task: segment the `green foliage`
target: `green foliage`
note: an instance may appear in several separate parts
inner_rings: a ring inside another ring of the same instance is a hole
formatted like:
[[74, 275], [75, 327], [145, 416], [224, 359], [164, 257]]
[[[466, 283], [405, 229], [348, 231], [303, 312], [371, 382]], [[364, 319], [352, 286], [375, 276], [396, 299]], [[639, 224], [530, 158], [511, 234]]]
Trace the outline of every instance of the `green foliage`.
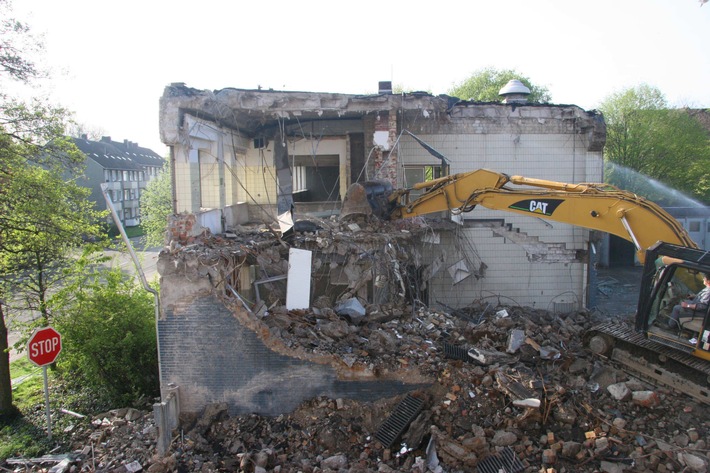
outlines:
[[48, 441], [46, 432], [40, 427], [29, 420], [19, 417], [12, 421], [0, 426], [0, 461], [12, 457], [32, 457], [39, 456], [50, 450], [52, 446], [52, 442]]
[[500, 90], [512, 79], [516, 79], [522, 82], [531, 92], [527, 99], [531, 103], [549, 103], [551, 99], [548, 89], [546, 87], [533, 85], [529, 78], [526, 77], [514, 70], [497, 70], [493, 68], [485, 68], [474, 72], [471, 76], [460, 83], [455, 85], [449, 90], [448, 94], [452, 96], [467, 100], [479, 102], [500, 102], [501, 98], [499, 94]]
[[[0, 198], [0, 273], [4, 280], [5, 292], [22, 296], [22, 310], [37, 310], [41, 315], [41, 323], [48, 324], [51, 318], [47, 306], [47, 299], [50, 289], [58, 285], [64, 277], [71, 250], [82, 246], [84, 237], [100, 235], [100, 229], [97, 223], [101, 214], [95, 211], [88, 199], [89, 189], [77, 186], [73, 181], [66, 181], [59, 172], [28, 164], [5, 167], [13, 178], [7, 180]], [[15, 298], [9, 305], [18, 304]]]
[[30, 369], [30, 377], [17, 385], [13, 389], [15, 401], [20, 414], [4, 421], [0, 418], [0, 463], [7, 457], [35, 457], [48, 453], [60, 443], [64, 452], [68, 451], [74, 431], [70, 433], [63, 431], [66, 427], [89, 421], [90, 417], [80, 420], [70, 416], [61, 415], [56, 411], [61, 407], [83, 413], [89, 414], [108, 409], [106, 405], [96, 406], [96, 394], [85, 390], [77, 391], [69, 390], [57, 371], [48, 370], [50, 405], [52, 417], [53, 440], [47, 439], [44, 391], [42, 369], [32, 364], [25, 357], [11, 363], [14, 380]]
[[147, 246], [164, 246], [166, 243], [166, 230], [168, 221], [168, 217], [172, 214], [172, 203], [171, 174], [169, 161], [166, 161], [160, 174], [149, 182], [141, 194], [140, 198], [141, 220], [141, 226], [144, 230], [146, 237], [146, 242]]
[[94, 224], [98, 217], [86, 200], [89, 193], [62, 177], [68, 172], [76, 172], [85, 158], [70, 141], [63, 137], [65, 125], [71, 116], [67, 110], [36, 97], [28, 101], [20, 101], [8, 94], [6, 84], [11, 82], [16, 86], [32, 86], [34, 81], [45, 76], [32, 54], [42, 51], [41, 43], [34, 38], [25, 24], [12, 18], [10, 0], [0, 0], [0, 281], [0, 417], [14, 413], [10, 383], [6, 315], [22, 304], [24, 309], [40, 310], [42, 324], [49, 321], [48, 296], [53, 285], [64, 272], [63, 262], [83, 238], [96, 234], [97, 228]]
[[[669, 187], [704, 202], [710, 202], [710, 181], [707, 170], [710, 165], [710, 136], [707, 131], [687, 110], [668, 108], [665, 96], [657, 89], [644, 84], [610, 95], [600, 106], [607, 125], [607, 137], [604, 155], [613, 166], [606, 166], [605, 180], [618, 187], [638, 193], [658, 203], [672, 205], [662, 187], [651, 187], [647, 185], [647, 177], [653, 178]], [[639, 177], [634, 176], [629, 170], [639, 173]]]
[[63, 350], [58, 363], [59, 369], [68, 374], [68, 378], [105, 394], [106, 400], [119, 404], [133, 402], [141, 396], [155, 396], [159, 390], [154, 297], [117, 269], [91, 269], [84, 260], [79, 265], [84, 268], [77, 279], [62, 290], [56, 299], [57, 305], [55, 326], [63, 335]]

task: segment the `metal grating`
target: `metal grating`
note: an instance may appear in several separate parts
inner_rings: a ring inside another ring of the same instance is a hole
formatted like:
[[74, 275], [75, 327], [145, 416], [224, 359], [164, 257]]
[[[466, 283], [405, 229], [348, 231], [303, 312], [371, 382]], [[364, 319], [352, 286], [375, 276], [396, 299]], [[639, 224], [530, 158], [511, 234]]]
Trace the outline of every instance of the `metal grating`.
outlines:
[[402, 434], [416, 417], [422, 409], [424, 401], [408, 394], [398, 405], [393, 412], [378, 429], [374, 436], [385, 448], [389, 448]]
[[499, 453], [488, 456], [478, 463], [477, 468], [477, 473], [518, 473], [524, 471], [524, 466], [517, 457], [514, 451], [508, 447], [504, 447]]
[[454, 345], [444, 342], [443, 346], [444, 348], [444, 354], [446, 358], [467, 361], [471, 361], [471, 358], [468, 353], [468, 350], [462, 347]]

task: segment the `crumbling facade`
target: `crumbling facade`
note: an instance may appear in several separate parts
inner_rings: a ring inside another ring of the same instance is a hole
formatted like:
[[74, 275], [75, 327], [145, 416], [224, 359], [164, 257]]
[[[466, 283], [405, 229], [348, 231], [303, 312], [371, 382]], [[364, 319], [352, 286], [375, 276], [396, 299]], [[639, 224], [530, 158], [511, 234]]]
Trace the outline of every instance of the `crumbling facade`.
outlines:
[[[344, 392], [350, 397], [367, 396], [374, 390], [381, 394], [400, 392], [429, 381], [404, 366], [382, 368], [368, 354], [319, 352], [323, 330], [342, 330], [325, 338], [341, 339], [359, 331], [352, 328], [381, 322], [374, 314], [396, 310], [412, 313], [421, 305], [453, 310], [479, 303], [483, 311], [505, 304], [568, 312], [587, 306], [593, 251], [590, 231], [568, 225], [479, 208], [453, 219], [444, 212], [426, 220], [392, 222], [385, 227], [369, 221], [341, 222], [336, 219], [349, 184], [373, 178], [389, 180], [398, 188], [434, 177], [484, 168], [510, 174], [566, 182], [601, 182], [605, 128], [600, 115], [569, 105], [539, 105], [515, 103], [473, 103], [424, 93], [357, 95], [229, 89], [203, 92], [177, 84], [167, 86], [161, 100], [160, 125], [162, 141], [171, 148], [175, 219], [171, 228], [169, 248], [161, 254], [161, 317], [159, 331], [163, 383], [180, 384], [183, 409], [195, 411], [209, 402], [226, 402], [235, 410], [274, 414], [316, 394]], [[274, 329], [265, 318], [312, 307], [288, 307], [288, 281], [311, 280], [305, 299], [312, 306], [322, 303], [312, 325], [313, 346], [284, 343], [290, 324]], [[363, 322], [345, 318], [350, 330], [339, 325], [338, 303], [354, 298], [367, 307]], [[310, 268], [289, 267], [289, 248], [313, 252]], [[376, 338], [389, 331], [378, 325]], [[291, 400], [280, 397], [287, 390]]]

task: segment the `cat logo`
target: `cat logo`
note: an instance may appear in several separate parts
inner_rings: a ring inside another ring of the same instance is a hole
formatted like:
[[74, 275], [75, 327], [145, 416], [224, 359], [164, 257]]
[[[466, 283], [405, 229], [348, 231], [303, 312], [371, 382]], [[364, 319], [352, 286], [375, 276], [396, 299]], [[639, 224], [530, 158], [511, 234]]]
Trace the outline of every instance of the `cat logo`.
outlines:
[[546, 216], [551, 216], [557, 208], [563, 201], [562, 199], [527, 199], [514, 203], [508, 207], [513, 210], [532, 213], [535, 214], [540, 214]]

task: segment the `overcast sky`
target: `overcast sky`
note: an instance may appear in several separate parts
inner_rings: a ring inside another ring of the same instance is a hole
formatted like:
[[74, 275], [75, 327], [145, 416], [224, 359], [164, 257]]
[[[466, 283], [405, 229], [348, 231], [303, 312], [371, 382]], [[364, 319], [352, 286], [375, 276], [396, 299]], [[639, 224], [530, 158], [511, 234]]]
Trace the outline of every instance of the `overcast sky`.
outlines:
[[379, 81], [388, 80], [409, 90], [426, 90], [440, 95], [481, 68], [514, 69], [550, 91], [553, 103], [577, 105], [591, 111], [612, 92], [645, 83], [659, 88], [672, 105], [710, 108], [710, 3], [701, 6], [700, 0], [501, 0], [370, 1], [240, 1], [124, 0], [118, 3], [92, 0], [13, 0], [14, 16], [28, 23], [35, 34], [44, 36], [46, 62], [53, 72], [53, 79], [42, 88], [54, 101], [74, 111], [77, 121], [118, 141], [131, 140], [165, 155], [166, 149], [159, 139], [158, 102], [165, 86], [178, 81], [195, 88], [215, 90], [229, 87], [348, 93], [376, 93]]

